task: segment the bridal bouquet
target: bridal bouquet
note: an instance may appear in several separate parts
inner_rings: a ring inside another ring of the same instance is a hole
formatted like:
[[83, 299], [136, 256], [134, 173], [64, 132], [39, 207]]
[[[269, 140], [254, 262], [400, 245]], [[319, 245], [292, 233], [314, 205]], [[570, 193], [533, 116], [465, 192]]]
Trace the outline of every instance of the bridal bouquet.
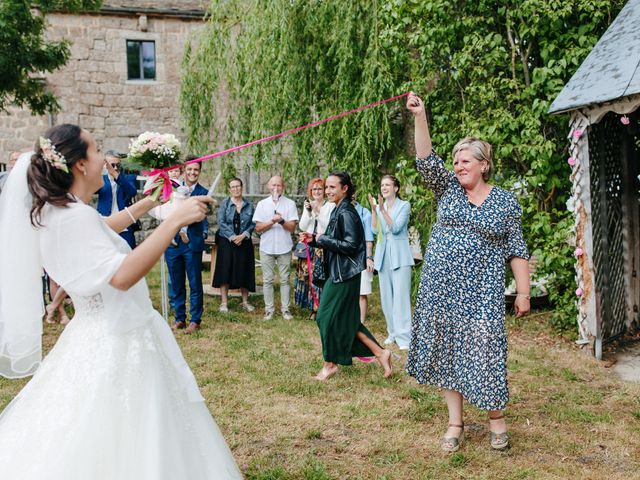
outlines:
[[149, 179], [144, 188], [144, 194], [150, 194], [155, 201], [162, 194], [163, 201], [168, 201], [173, 188], [167, 172], [179, 162], [181, 144], [174, 134], [162, 134], [154, 132], [144, 132], [131, 142], [127, 160], [137, 165]]

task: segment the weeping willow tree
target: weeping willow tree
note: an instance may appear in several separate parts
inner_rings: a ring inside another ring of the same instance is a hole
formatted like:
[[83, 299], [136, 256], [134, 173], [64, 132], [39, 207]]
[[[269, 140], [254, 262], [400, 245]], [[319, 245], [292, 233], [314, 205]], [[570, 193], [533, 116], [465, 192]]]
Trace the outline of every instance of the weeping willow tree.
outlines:
[[[234, 2], [215, 0], [210, 5], [207, 28], [187, 49], [184, 59], [184, 75], [181, 92], [181, 112], [191, 150], [203, 153], [213, 143], [220, 147], [236, 145], [270, 135], [401, 93], [393, 57], [388, 49], [382, 48], [376, 2], [354, 1], [239, 0]], [[403, 145], [402, 122], [403, 101], [399, 101], [364, 111], [243, 151], [240, 155], [251, 167], [282, 172], [289, 179], [299, 180], [301, 184], [313, 176], [335, 168], [351, 171], [362, 192], [369, 191], [378, 180], [381, 171], [392, 168], [391, 161]], [[228, 155], [223, 161], [228, 170], [239, 160]]]
[[[434, 145], [444, 158], [458, 140], [467, 135], [479, 136], [493, 144], [498, 173], [492, 182], [510, 189], [516, 184], [524, 213], [524, 228], [530, 251], [538, 257], [538, 275], [546, 276], [555, 312], [552, 323], [561, 328], [571, 328], [576, 318], [571, 237], [572, 217], [564, 205], [570, 194], [569, 168], [566, 163], [567, 118], [547, 115], [548, 107], [623, 6], [624, 0], [372, 0], [212, 0], [206, 29], [186, 51], [180, 109], [192, 149], [201, 153], [215, 145], [221, 147], [243, 143], [412, 89], [422, 94], [428, 109]], [[433, 218], [433, 198], [419, 179], [409, 155], [412, 123], [406, 116], [400, 101], [337, 120], [252, 150], [246, 160], [258, 168], [271, 167], [301, 181], [338, 167], [352, 172], [361, 194], [374, 191], [381, 172], [392, 171], [401, 178], [404, 194], [412, 206], [411, 220], [426, 243]]]

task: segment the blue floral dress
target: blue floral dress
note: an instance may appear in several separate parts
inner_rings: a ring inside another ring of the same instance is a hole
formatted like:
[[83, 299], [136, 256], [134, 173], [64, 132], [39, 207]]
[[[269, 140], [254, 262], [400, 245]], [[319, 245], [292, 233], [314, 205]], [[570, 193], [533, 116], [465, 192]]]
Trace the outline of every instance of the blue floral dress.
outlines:
[[506, 362], [507, 358], [507, 341], [504, 321], [505, 311], [504, 291], [505, 287], [505, 264], [512, 257], [529, 258], [521, 227], [521, 209], [514, 196], [510, 192], [494, 186], [480, 207], [470, 203], [463, 188], [453, 173], [445, 169], [443, 160], [433, 151], [427, 159], [416, 159], [416, 164], [428, 187], [432, 189], [438, 202], [437, 217], [426, 251], [412, 324], [412, 337], [406, 371], [421, 384], [425, 383], [459, 392], [470, 403], [484, 410], [503, 410], [508, 402]]

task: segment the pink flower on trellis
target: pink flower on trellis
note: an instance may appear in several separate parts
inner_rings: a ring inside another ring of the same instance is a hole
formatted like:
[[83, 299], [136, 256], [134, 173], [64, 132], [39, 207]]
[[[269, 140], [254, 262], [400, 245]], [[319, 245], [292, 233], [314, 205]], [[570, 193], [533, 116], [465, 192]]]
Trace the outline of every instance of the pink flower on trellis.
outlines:
[[574, 252], [575, 257], [578, 258], [582, 256], [583, 254], [583, 249], [579, 247], [577, 247]]
[[583, 132], [584, 131], [580, 129], [576, 129], [575, 131], [574, 129], [573, 135], [574, 139], [578, 139], [582, 136]]
[[581, 287], [577, 288], [575, 292], [576, 296], [581, 297], [583, 295], [583, 291]]
[[569, 157], [567, 161], [570, 166], [574, 166], [576, 163], [576, 158], [572, 156], [573, 157]]
[[630, 124], [630, 120], [628, 116], [624, 115], [623, 115], [620, 120], [623, 125], [628, 125]]

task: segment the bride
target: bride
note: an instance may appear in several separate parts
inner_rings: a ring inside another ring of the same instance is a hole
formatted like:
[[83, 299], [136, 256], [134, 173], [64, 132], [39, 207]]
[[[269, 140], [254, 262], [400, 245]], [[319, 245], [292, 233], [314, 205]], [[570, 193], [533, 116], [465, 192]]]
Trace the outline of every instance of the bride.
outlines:
[[[53, 127], [40, 139], [34, 155], [23, 155], [11, 174], [0, 198], [0, 375], [15, 378], [36, 374], [0, 415], [0, 470], [4, 479], [79, 479], [234, 479], [242, 477], [220, 431], [208, 411], [195, 380], [168, 327], [152, 306], [144, 278], [181, 227], [203, 219], [208, 209], [207, 197], [192, 197], [183, 203], [133, 252], [117, 234], [155, 205], [148, 197], [105, 220], [87, 203], [102, 184], [103, 157], [90, 133], [72, 124]], [[44, 361], [40, 365], [42, 304], [40, 275], [43, 267], [72, 297], [76, 314]]]

